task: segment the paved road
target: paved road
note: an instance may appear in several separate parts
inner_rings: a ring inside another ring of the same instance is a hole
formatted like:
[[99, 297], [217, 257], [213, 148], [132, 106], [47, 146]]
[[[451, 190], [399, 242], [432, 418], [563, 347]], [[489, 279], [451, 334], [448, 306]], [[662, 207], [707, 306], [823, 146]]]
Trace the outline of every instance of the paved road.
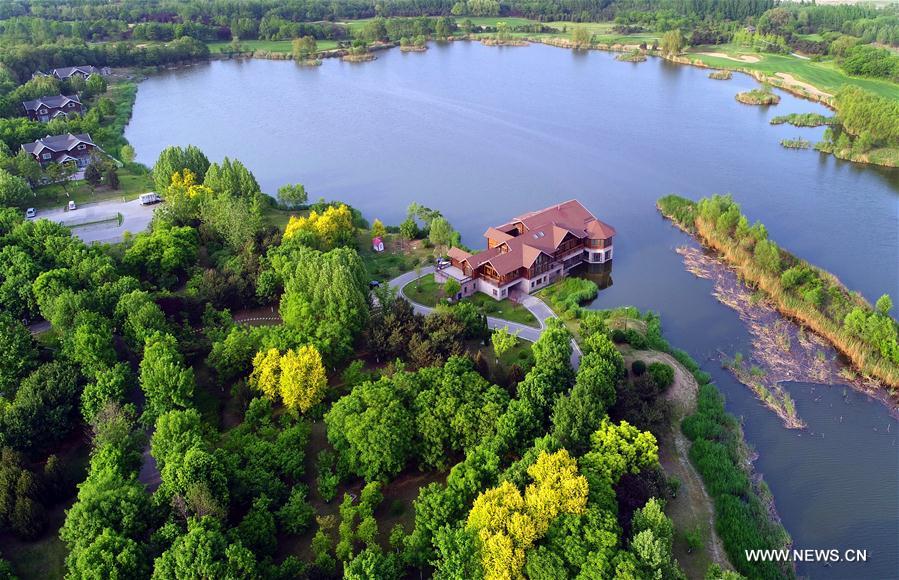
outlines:
[[[158, 205], [143, 206], [136, 200], [125, 202], [118, 200], [109, 200], [99, 202], [82, 204], [75, 211], [65, 211], [64, 209], [38, 210], [37, 219], [44, 218], [70, 227], [73, 233], [88, 243], [96, 242], [113, 243], [121, 241], [125, 231], [137, 233], [147, 229], [152, 218], [154, 210]], [[123, 217], [121, 225], [116, 221], [119, 213]], [[87, 225], [79, 225], [87, 222], [101, 222]]]
[[[537, 320], [540, 326], [539, 328], [492, 317], [487, 317], [488, 328], [497, 329], [506, 327], [513, 333], [517, 331], [520, 338], [533, 342], [539, 338], [545, 328], [545, 321], [550, 318], [554, 318], [555, 314], [548, 305], [534, 295], [525, 295], [520, 304], [529, 310]], [[403, 288], [418, 277], [415, 271], [410, 271], [390, 280], [389, 285], [397, 290], [397, 294], [403, 297], [412, 305], [415, 312], [425, 315], [433, 311], [433, 308], [415, 302], [403, 293]], [[571, 363], [574, 369], [578, 368], [580, 357], [582, 353], [576, 341], [572, 339], [572, 352]], [[435, 271], [434, 266], [422, 267], [420, 273], [422, 277], [431, 274]]]

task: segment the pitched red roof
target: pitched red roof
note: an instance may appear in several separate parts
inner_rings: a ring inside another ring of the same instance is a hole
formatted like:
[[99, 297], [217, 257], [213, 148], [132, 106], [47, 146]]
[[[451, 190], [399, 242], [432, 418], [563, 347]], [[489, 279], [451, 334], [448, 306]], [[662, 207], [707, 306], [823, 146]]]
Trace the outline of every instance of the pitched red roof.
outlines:
[[[570, 200], [563, 203], [518, 216], [506, 224], [488, 229], [483, 236], [501, 242], [498, 246], [482, 251], [467, 258], [470, 265], [475, 268], [489, 262], [499, 275], [509, 274], [520, 268], [530, 268], [541, 254], [552, 255], [569, 235], [577, 238], [606, 239], [613, 237], [616, 233], [613, 227], [597, 219], [578, 200]], [[521, 223], [524, 231], [521, 235], [515, 236], [502, 230], [511, 230], [517, 223]]]

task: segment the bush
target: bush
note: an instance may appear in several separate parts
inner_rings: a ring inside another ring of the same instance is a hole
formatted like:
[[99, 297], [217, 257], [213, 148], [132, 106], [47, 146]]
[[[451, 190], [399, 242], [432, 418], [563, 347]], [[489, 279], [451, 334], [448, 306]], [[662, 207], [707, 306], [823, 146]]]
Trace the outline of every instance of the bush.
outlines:
[[672, 385], [674, 381], [674, 369], [669, 365], [664, 363], [654, 362], [649, 365], [648, 370], [651, 377], [657, 388], [660, 390], [666, 389]]
[[641, 360], [635, 360], [632, 364], [631, 369], [634, 375], [638, 377], [643, 375], [646, 371], [646, 363]]

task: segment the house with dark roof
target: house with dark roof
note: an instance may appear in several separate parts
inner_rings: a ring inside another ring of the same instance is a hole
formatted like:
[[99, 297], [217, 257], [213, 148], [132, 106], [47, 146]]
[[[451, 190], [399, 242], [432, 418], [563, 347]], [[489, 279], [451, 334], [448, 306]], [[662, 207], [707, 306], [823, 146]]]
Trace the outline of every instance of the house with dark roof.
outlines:
[[74, 162], [78, 168], [83, 168], [90, 164], [92, 153], [99, 148], [92, 140], [89, 134], [81, 134], [75, 135], [69, 134], [50, 136], [22, 145], [22, 149], [31, 155], [43, 166], [53, 163], [61, 163]]
[[56, 68], [51, 71], [50, 75], [62, 80], [68, 79], [74, 76], [79, 76], [85, 79], [92, 74], [102, 74], [102, 70], [90, 65], [79, 65], [81, 66], [76, 66]]
[[61, 116], [66, 117], [73, 115], [81, 115], [83, 111], [83, 105], [77, 96], [55, 95], [57, 96], [45, 96], [32, 100], [23, 102], [22, 105], [26, 116], [30, 119], [36, 121], [47, 122], [53, 119]]
[[606, 264], [613, 258], [613, 238], [616, 232], [613, 227], [599, 220], [576, 199], [519, 216], [502, 225], [488, 228], [484, 235], [487, 240], [487, 249], [474, 254], [453, 247], [448, 251], [449, 265], [444, 265], [435, 272], [437, 282], [444, 282], [451, 277], [457, 280], [462, 288], [457, 298], [468, 296], [479, 290], [499, 301], [515, 293], [528, 294], [544, 287], [565, 276], [573, 269], [582, 264]]

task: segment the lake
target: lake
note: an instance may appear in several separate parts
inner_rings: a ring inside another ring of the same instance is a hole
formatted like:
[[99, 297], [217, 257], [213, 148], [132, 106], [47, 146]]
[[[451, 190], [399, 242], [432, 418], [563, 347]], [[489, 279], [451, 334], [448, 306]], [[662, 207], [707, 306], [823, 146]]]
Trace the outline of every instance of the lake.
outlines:
[[798, 548], [868, 548], [869, 562], [855, 565], [803, 564], [798, 571], [814, 578], [892, 578], [899, 566], [899, 426], [882, 404], [839, 386], [792, 384], [787, 387], [809, 429], [790, 432], [719, 364], [719, 353], [749, 352], [750, 337], [736, 313], [711, 296], [712, 283], [689, 274], [674, 249], [689, 240], [656, 213], [655, 199], [670, 192], [696, 198], [714, 193], [731, 193], [751, 220], [762, 220], [777, 243], [831, 272], [872, 301], [885, 291], [899, 296], [899, 171], [860, 166], [809, 151], [785, 150], [778, 143], [783, 138], [819, 139], [823, 130], [769, 125], [773, 115], [827, 111], [824, 107], [783, 93], [780, 105], [768, 108], [741, 105], [733, 96], [759, 84], [744, 74], [725, 82], [707, 79], [708, 71], [651, 58], [646, 63], [622, 63], [606, 52], [580, 53], [539, 45], [522, 48], [485, 47], [476, 43], [435, 44], [427, 53], [380, 52], [376, 61], [356, 65], [328, 59], [321, 67], [307, 68], [283, 61], [217, 61], [158, 74], [141, 83], [126, 137], [137, 150], [137, 160], [151, 166], [164, 146], [196, 144], [214, 161], [229, 156], [245, 162], [268, 194], [284, 183], [302, 182], [312, 198], [342, 199], [361, 209], [367, 218], [399, 224], [412, 200], [442, 211], [472, 248], [484, 247], [483, 230], [516, 215], [574, 197], [618, 230], [612, 286], [602, 291], [593, 306], [599, 308], [628, 304], [661, 313], [667, 339], [699, 360], [728, 398], [727, 409], [743, 419], [747, 441], [760, 453], [756, 465], [772, 489], [782, 519]]

